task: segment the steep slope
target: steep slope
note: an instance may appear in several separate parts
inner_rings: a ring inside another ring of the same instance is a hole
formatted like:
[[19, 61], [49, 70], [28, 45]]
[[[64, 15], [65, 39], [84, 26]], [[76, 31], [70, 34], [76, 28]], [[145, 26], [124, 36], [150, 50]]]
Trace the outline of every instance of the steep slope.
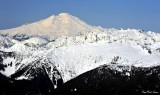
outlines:
[[79, 19], [78, 18], [66, 13], [62, 13], [56, 16], [52, 16], [46, 19], [33, 23], [21, 26], [17, 28], [4, 30], [1, 30], [0, 33], [6, 34], [6, 33], [11, 35], [20, 34], [24, 34], [30, 36], [36, 35], [48, 37], [52, 39], [53, 39], [57, 37], [64, 36], [68, 36], [82, 34], [89, 32], [92, 30], [97, 30], [93, 28], [96, 28], [94, 27], [93, 27], [87, 24]]

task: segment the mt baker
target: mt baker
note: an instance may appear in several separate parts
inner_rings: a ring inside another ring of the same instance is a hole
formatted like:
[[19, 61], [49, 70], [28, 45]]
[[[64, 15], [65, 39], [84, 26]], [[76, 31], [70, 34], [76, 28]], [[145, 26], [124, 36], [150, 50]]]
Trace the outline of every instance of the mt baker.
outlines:
[[5, 95], [10, 95], [11, 93], [20, 94], [30, 95], [37, 94], [50, 94], [57, 95], [70, 94], [77, 95], [92, 94], [99, 95], [97, 94], [112, 95], [142, 95], [148, 93], [156, 94], [160, 93], [160, 34], [149, 31], [145, 33], [143, 30], [129, 29], [105, 29], [101, 27], [97, 27], [89, 25], [76, 17], [66, 13], [62, 13], [56, 16], [52, 16], [46, 19], [33, 23], [21, 26], [16, 28], [4, 30], [0, 30], [0, 94]]

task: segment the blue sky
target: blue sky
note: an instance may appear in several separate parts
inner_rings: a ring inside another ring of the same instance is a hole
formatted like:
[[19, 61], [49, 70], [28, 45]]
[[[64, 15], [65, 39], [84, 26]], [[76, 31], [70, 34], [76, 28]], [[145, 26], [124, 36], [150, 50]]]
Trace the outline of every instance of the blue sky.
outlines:
[[89, 24], [96, 26], [101, 26], [107, 28], [129, 28], [142, 29], [146, 31], [152, 30], [150, 31], [160, 32], [160, 0], [0, 0], [0, 30], [5, 29], [16, 27], [24, 24], [34, 22], [48, 17], [52, 15], [56, 15], [63, 12], [66, 12], [81, 19]]

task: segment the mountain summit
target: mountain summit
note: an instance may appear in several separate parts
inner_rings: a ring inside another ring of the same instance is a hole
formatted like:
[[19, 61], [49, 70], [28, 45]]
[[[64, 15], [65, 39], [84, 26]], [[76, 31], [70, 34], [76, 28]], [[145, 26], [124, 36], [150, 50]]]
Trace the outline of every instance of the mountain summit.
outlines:
[[79, 34], [83, 34], [88, 32], [94, 30], [95, 27], [93, 27], [82, 21], [78, 18], [71, 15], [67, 13], [61, 13], [61, 14], [54, 16], [50, 16], [50, 17], [40, 21], [25, 25], [23, 25], [19, 27], [11, 29], [3, 30], [0, 31], [2, 33], [13, 35], [18, 34], [23, 34], [31, 36], [35, 35], [42, 36], [46, 36], [50, 38], [54, 38], [53, 39], [57, 37], [64, 36], [71, 36]]

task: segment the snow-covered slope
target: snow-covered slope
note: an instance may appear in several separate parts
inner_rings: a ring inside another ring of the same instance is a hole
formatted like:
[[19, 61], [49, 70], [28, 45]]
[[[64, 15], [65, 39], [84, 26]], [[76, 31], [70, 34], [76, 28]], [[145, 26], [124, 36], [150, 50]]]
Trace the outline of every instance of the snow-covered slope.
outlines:
[[[11, 66], [12, 72], [8, 73], [8, 69], [0, 72], [8, 76], [10, 76], [14, 73], [26, 66], [31, 65], [34, 61], [41, 60], [45, 60], [46, 63], [51, 65], [47, 67], [53, 67], [52, 64], [56, 67], [62, 77], [64, 82], [65, 82], [85, 72], [105, 64], [109, 65], [112, 64], [141, 67], [150, 67], [160, 65], [160, 34], [149, 31], [150, 32], [145, 32], [141, 30], [129, 29], [106, 29], [99, 27], [95, 27], [88, 25], [82, 21], [77, 18], [65, 13], [62, 13], [57, 16], [53, 16], [47, 19], [31, 24], [22, 26], [14, 29], [4, 30], [0, 31], [2, 33], [0, 37], [0, 51], [13, 52], [15, 53], [15, 57], [12, 61], [14, 66]], [[2, 64], [6, 64], [8, 59], [1, 57], [4, 59]], [[26, 78], [24, 76], [16, 79]], [[5, 35], [6, 32], [9, 35]]]

